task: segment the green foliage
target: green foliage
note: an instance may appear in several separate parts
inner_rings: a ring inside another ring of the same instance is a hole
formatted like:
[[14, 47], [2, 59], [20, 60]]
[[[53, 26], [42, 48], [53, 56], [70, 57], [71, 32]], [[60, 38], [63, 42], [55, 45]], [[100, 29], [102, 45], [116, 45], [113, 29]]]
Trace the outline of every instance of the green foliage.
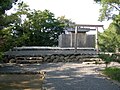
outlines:
[[24, 2], [18, 4], [18, 8], [16, 8], [16, 13], [11, 13], [13, 14], [9, 15], [4, 14], [2, 20], [5, 22], [0, 22], [1, 25], [3, 26], [1, 30], [0, 31], [0, 51], [5, 51], [16, 46], [57, 46], [58, 44], [58, 36], [63, 33], [66, 28], [69, 27], [69, 23], [73, 23], [69, 20], [61, 17], [57, 18], [55, 18], [54, 14], [51, 12], [47, 10], [42, 11], [38, 10], [30, 10], [30, 9]]
[[[115, 14], [116, 15], [119, 15], [120, 9], [119, 5], [120, 7], [120, 0], [95, 0], [93, 1], [99, 2], [102, 6], [102, 8], [100, 10], [100, 14], [99, 21], [102, 21], [106, 19], [108, 20], [113, 18]], [[118, 14], [115, 13], [118, 12]]]
[[54, 14], [47, 10], [42, 11], [38, 10], [38, 11], [35, 10], [33, 11], [30, 13], [29, 13], [28, 17], [28, 21], [25, 21], [25, 25], [26, 23], [25, 27], [28, 27], [29, 31], [29, 39], [26, 44], [28, 43], [28, 45], [44, 46], [56, 46], [58, 43], [58, 36], [62, 33], [64, 33], [64, 30], [65, 24], [59, 20], [54, 17]]
[[120, 54], [119, 53], [117, 54], [112, 54], [112, 57], [113, 61], [120, 63]]
[[27, 13], [27, 8], [24, 3], [23, 5], [21, 4], [19, 4], [18, 8], [19, 7], [16, 13], [9, 15], [5, 15], [7, 14], [1, 15], [3, 16], [2, 21], [1, 23], [0, 21], [0, 23], [2, 27], [0, 31], [0, 42], [3, 42], [1, 43], [0, 44], [0, 51], [4, 51], [8, 50], [13, 47], [15, 46], [19, 46], [22, 41], [25, 40], [22, 38], [26, 36], [22, 34], [23, 30], [22, 25], [23, 23], [21, 22], [23, 22], [21, 17], [23, 16], [21, 15], [26, 15]]
[[116, 15], [113, 19], [113, 23], [112, 23], [114, 27], [114, 28], [116, 31], [116, 33], [120, 35], [120, 15]]
[[11, 49], [11, 43], [9, 42], [12, 42], [11, 30], [10, 32], [9, 28], [7, 28], [5, 29], [0, 31], [0, 36], [2, 37], [1, 42], [2, 42], [0, 46], [0, 48], [1, 46], [0, 51], [5, 51], [9, 49], [10, 47]]
[[118, 3], [119, 5], [119, 0], [95, 0], [93, 1], [104, 3]]
[[105, 60], [106, 67], [106, 69], [108, 65], [112, 60], [113, 62], [113, 59], [111, 55], [107, 54], [99, 54], [99, 58], [101, 58], [104, 62]]
[[120, 6], [119, 8], [120, 4], [120, 0], [93, 0], [101, 4], [102, 6], [102, 8], [100, 10], [100, 14], [99, 21], [104, 21], [102, 20], [108, 19], [106, 20], [112, 19], [113, 21], [109, 26], [107, 30], [106, 30], [102, 33], [99, 34], [99, 45], [101, 50], [105, 52], [116, 52], [118, 48], [119, 51], [120, 49]]
[[114, 80], [116, 80], [120, 82], [120, 68], [110, 67], [111, 68], [107, 68], [102, 72], [109, 77]]
[[109, 25], [108, 29], [104, 31], [104, 32], [99, 34], [99, 45], [101, 50], [105, 52], [116, 52], [116, 49], [120, 49], [120, 23], [119, 18], [120, 20], [120, 15], [119, 15], [115, 17], [113, 22]]
[[3, 52], [0, 52], [0, 63], [2, 61], [3, 57]]
[[120, 54], [110, 54], [112, 55], [108, 54], [99, 54], [99, 58], [101, 58], [104, 62], [105, 60], [106, 67], [107, 67], [109, 63], [110, 65], [110, 62], [113, 62], [111, 61], [120, 63]]
[[19, 1], [17, 0], [0, 0], [0, 29], [1, 31], [4, 27], [5, 25], [6, 27], [6, 23], [2, 21], [5, 21], [5, 15], [4, 15], [6, 10], [8, 10], [12, 8], [14, 2], [15, 5], [15, 2]]
[[0, 0], [0, 15], [5, 13], [5, 11], [11, 9], [12, 8], [12, 4], [18, 1], [19, 0]]
[[93, 0], [96, 2], [101, 2], [101, 0]]

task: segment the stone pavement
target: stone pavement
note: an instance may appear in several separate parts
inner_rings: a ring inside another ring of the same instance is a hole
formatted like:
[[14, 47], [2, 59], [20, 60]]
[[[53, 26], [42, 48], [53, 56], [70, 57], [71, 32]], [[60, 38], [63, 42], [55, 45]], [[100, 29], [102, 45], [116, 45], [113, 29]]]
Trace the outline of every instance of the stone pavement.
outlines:
[[28, 71], [45, 71], [46, 73], [46, 74], [43, 87], [44, 89], [45, 90], [120, 90], [120, 86], [117, 85], [113, 83], [109, 80], [108, 80], [104, 77], [99, 74], [98, 70], [104, 69], [105, 65], [86, 64], [72, 63], [44, 63], [46, 64], [34, 65], [7, 65], [6, 67], [2, 66], [0, 68], [0, 72], [7, 71], [11, 72], [11, 70], [16, 72], [16, 71], [18, 72], [23, 70]]

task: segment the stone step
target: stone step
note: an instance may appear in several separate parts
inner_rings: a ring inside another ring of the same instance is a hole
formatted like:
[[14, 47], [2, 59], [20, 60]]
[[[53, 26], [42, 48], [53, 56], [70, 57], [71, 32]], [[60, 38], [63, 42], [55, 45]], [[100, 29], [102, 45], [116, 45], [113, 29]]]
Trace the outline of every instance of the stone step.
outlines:
[[25, 56], [27, 57], [23, 56], [25, 57], [17, 57], [14, 59], [19, 60], [42, 60], [44, 58], [40, 57], [29, 57]]
[[30, 64], [35, 63], [42, 63], [42, 60], [16, 60], [17, 65], [19, 63], [26, 63], [24, 64], [28, 63], [32, 63]]

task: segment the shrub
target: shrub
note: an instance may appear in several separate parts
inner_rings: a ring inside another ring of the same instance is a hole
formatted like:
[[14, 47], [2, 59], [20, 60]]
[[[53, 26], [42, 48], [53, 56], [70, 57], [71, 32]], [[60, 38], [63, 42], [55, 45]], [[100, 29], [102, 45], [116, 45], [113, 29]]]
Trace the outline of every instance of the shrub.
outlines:
[[105, 60], [106, 68], [107, 68], [109, 63], [114, 59], [110, 56], [112, 55], [106, 54], [99, 54], [99, 58], [101, 58], [104, 62]]
[[0, 63], [2, 61], [3, 57], [3, 52], [0, 52]]
[[106, 68], [103, 73], [109, 77], [114, 80], [116, 80], [120, 82], [120, 68], [112, 67], [108, 67], [110, 68]]
[[112, 54], [113, 61], [120, 63], [120, 54]]

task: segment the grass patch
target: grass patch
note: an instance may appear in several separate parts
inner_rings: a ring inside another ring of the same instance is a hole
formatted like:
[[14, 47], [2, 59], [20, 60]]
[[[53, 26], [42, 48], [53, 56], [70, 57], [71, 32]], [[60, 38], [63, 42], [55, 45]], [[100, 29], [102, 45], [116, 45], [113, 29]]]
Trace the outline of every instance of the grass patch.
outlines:
[[116, 80], [120, 82], [120, 68], [112, 67], [108, 67], [110, 68], [107, 68], [102, 72], [110, 78], [114, 80]]

